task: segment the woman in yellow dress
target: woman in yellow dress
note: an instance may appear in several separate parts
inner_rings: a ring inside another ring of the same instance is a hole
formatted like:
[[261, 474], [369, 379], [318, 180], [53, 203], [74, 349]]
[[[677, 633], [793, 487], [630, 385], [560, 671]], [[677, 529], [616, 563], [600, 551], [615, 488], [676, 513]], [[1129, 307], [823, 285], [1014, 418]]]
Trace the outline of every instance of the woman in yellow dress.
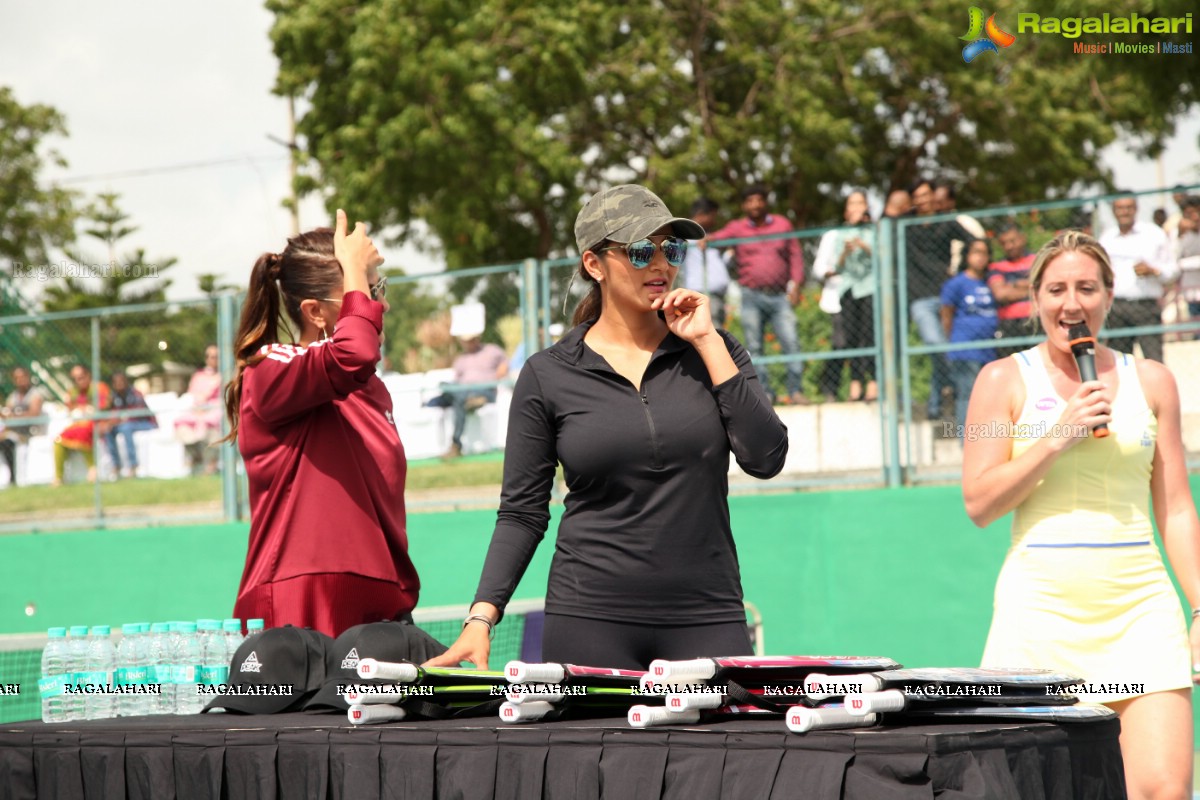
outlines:
[[[1069, 230], [1040, 249], [1030, 274], [1034, 308], [1047, 338], [1042, 344], [988, 364], [977, 378], [968, 410], [963, 469], [963, 493], [968, 516], [982, 528], [1013, 511], [1012, 544], [995, 589], [994, 615], [983, 659], [983, 666], [1054, 668], [1082, 678], [1082, 699], [1107, 704], [1121, 715], [1121, 742], [1129, 798], [1192, 797], [1192, 664], [1200, 664], [1200, 625], [1189, 630], [1154, 538], [1150, 504], [1168, 559], [1196, 617], [1200, 615], [1200, 524], [1189, 487], [1182, 440], [1179, 392], [1165, 365], [1096, 346], [1095, 361], [1098, 380], [1082, 382], [1070, 346], [1069, 327], [1084, 323], [1094, 336], [1099, 332], [1113, 301], [1114, 274], [1107, 254], [1094, 238]], [[1091, 431], [1104, 422], [1112, 435], [1097, 437]]]

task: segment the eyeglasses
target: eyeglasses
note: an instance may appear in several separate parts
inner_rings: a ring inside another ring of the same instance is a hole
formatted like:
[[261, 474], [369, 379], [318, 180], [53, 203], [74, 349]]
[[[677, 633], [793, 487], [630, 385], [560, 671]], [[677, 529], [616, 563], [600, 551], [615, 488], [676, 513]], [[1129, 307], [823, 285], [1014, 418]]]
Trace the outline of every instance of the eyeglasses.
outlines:
[[625, 245], [621, 244], [600, 248], [596, 252], [600, 252], [616, 249], [623, 249], [632, 265], [637, 269], [644, 269], [649, 266], [654, 256], [656, 248], [661, 248], [668, 263], [671, 267], [679, 268], [683, 265], [687, 250], [687, 240], [675, 237], [665, 237], [661, 242], [657, 243], [648, 238], [640, 240]]
[[[369, 287], [369, 295], [372, 300], [380, 300], [386, 296], [386, 291], [388, 278], [385, 274], [374, 284]], [[334, 302], [338, 303], [342, 302], [342, 298], [320, 298], [324, 302]]]

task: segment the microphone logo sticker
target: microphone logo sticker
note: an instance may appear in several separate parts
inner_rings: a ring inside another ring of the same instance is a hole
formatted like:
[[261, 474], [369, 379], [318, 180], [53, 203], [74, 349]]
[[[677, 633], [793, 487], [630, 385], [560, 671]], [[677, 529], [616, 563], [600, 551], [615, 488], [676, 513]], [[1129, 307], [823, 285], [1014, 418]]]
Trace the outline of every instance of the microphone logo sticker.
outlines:
[[1035, 403], [1035, 408], [1040, 411], [1047, 411], [1053, 409], [1058, 403], [1057, 398], [1047, 396], [1040, 399]]

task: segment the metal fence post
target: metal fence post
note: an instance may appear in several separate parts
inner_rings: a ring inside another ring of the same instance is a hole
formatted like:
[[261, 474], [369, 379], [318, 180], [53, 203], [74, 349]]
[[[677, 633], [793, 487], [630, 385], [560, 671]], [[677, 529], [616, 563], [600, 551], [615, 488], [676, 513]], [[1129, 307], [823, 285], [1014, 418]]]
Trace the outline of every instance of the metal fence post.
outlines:
[[520, 307], [522, 322], [524, 356], [526, 360], [541, 348], [539, 333], [539, 323], [543, 323], [541, 319], [538, 286], [539, 288], [539, 260], [530, 258], [523, 261], [521, 269]]
[[[234, 340], [236, 333], [234, 320], [235, 302], [235, 294], [225, 293], [217, 296], [217, 337], [219, 357], [219, 371], [223, 378], [232, 378], [235, 370], [234, 357]], [[222, 504], [224, 521], [231, 522], [240, 518], [241, 507], [237, 473], [238, 457], [235, 449], [236, 443], [225, 442], [221, 446]], [[230, 433], [230, 427], [226, 414], [221, 414], [221, 428], [222, 440]]]
[[875, 306], [875, 322], [878, 335], [877, 341], [881, 342], [882, 378], [879, 383], [885, 441], [885, 483], [891, 489], [902, 485], [899, 451], [899, 386], [897, 381], [898, 335], [896, 282], [894, 273], [896, 225], [893, 219], [885, 217], [880, 220], [877, 251], [878, 301]]

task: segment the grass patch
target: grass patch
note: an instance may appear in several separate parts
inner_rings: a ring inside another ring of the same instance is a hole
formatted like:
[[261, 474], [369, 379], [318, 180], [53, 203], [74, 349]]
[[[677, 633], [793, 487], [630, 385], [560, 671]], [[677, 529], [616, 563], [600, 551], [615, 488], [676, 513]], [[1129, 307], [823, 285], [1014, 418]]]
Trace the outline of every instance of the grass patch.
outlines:
[[[222, 502], [222, 488], [220, 476], [199, 476], [170, 480], [136, 479], [102, 483], [100, 489], [101, 502], [106, 507], [131, 506], [180, 505]], [[463, 457], [449, 463], [434, 459], [416, 461], [409, 464], [407, 487], [408, 491], [458, 487], [499, 485], [502, 481], [503, 457], [501, 453]], [[78, 483], [57, 487], [39, 485], [10, 488], [0, 491], [0, 517], [9, 514], [24, 514], [78, 509], [84, 511], [92, 510], [95, 503], [95, 489], [91, 483]]]
[[[219, 503], [221, 499], [221, 482], [218, 476], [200, 476], [170, 480], [148, 479], [131, 479], [102, 483], [100, 489], [101, 502], [106, 506], [178, 505], [211, 502]], [[77, 509], [91, 509], [95, 502], [95, 487], [89, 483], [78, 483], [56, 487], [41, 485], [10, 488], [0, 493], [0, 514]]]

